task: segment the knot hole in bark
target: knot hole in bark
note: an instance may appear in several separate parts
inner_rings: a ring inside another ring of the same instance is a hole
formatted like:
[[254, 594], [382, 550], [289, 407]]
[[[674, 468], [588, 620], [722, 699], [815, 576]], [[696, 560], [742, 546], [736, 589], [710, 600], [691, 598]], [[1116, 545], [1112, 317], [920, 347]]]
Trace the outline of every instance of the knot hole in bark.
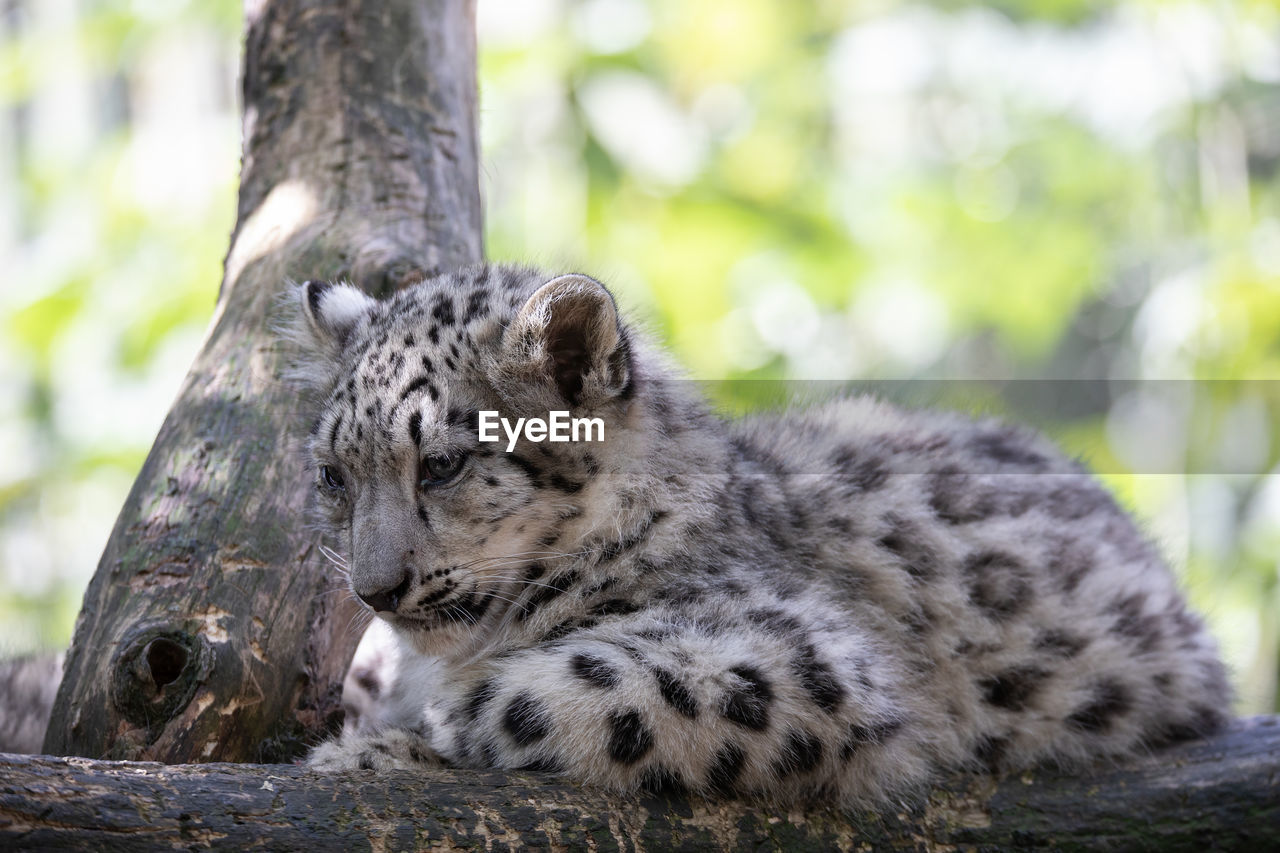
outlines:
[[158, 690], [177, 680], [188, 661], [188, 655], [185, 648], [172, 640], [162, 637], [151, 641], [146, 648], [146, 659], [152, 680]]
[[126, 719], [138, 726], [156, 730], [180, 713], [191, 700], [208, 673], [211, 653], [203, 637], [171, 626], [143, 626], [132, 631], [122, 642], [113, 666], [112, 679], [112, 695], [115, 706]]
[[434, 264], [419, 251], [387, 239], [373, 239], [362, 245], [350, 263], [350, 276], [352, 281], [371, 295], [380, 298], [390, 295], [396, 291], [437, 275], [443, 271], [438, 264]]

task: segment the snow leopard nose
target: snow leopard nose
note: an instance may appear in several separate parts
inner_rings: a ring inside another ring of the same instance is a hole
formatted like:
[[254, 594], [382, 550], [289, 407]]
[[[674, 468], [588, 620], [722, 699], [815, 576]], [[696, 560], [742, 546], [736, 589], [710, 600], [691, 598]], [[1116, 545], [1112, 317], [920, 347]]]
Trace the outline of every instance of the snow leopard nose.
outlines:
[[367, 604], [377, 612], [394, 612], [398, 607], [401, 600], [408, 590], [411, 582], [411, 572], [405, 568], [401, 580], [396, 586], [370, 593], [357, 592], [358, 596]]

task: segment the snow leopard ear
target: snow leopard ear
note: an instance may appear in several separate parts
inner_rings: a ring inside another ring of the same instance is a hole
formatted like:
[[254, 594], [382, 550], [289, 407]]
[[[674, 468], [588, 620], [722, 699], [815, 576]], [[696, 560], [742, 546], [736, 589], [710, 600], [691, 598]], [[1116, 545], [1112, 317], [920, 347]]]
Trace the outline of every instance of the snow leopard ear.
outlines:
[[356, 287], [348, 284], [323, 281], [307, 281], [299, 289], [300, 306], [308, 329], [323, 349], [336, 354], [342, 350], [353, 329], [377, 304], [375, 300]]
[[601, 283], [585, 275], [569, 274], [551, 279], [536, 290], [521, 309], [504, 337], [509, 356], [553, 381], [561, 397], [571, 405], [592, 405], [629, 393], [632, 377], [630, 349], [612, 296]]

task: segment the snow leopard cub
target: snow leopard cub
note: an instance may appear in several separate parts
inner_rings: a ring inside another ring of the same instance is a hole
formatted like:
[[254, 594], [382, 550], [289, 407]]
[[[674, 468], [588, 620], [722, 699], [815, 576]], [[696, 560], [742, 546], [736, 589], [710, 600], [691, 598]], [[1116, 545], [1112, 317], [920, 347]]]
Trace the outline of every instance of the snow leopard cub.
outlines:
[[[953, 769], [994, 770], [1123, 755], [1159, 742], [1211, 732], [1227, 719], [1230, 691], [1212, 639], [1184, 603], [1157, 552], [1096, 482], [1039, 436], [993, 421], [897, 408], [870, 398], [842, 399], [814, 409], [726, 423], [670, 371], [649, 341], [619, 318], [611, 294], [590, 277], [484, 264], [432, 279], [377, 302], [349, 285], [309, 282], [298, 289], [306, 375], [326, 398], [309, 440], [319, 505], [347, 565], [351, 588], [398, 637], [399, 676], [357, 726], [313, 751], [308, 763], [320, 770], [448, 765], [541, 770], [620, 791], [663, 789], [791, 802], [822, 796], [849, 805], [875, 804]], [[511, 421], [561, 410], [604, 420], [603, 441], [479, 443], [478, 412], [493, 410]]]

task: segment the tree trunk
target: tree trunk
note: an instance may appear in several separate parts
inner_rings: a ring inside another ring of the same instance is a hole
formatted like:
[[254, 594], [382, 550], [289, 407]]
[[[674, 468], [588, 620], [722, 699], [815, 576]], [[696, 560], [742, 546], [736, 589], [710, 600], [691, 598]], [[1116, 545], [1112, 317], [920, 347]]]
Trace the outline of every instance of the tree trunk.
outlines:
[[[291, 760], [337, 721], [343, 674], [358, 639], [349, 629], [353, 610], [305, 522], [306, 483], [299, 450], [309, 415], [280, 377], [292, 354], [272, 333], [286, 279], [347, 277], [375, 295], [483, 256], [476, 139], [474, 4], [470, 0], [260, 0], [246, 3], [243, 162], [237, 219], [213, 325], [123, 509], [83, 603], [44, 746], [48, 753], [170, 762]], [[172, 779], [231, 772], [187, 769]], [[33, 762], [31, 768], [70, 767], [91, 766]], [[170, 779], [150, 771], [137, 779]]]
[[166, 849], [196, 847], [338, 850], [373, 849], [542, 849], [693, 850], [1014, 849], [1049, 846], [1064, 850], [1280, 850], [1280, 717], [1241, 721], [1224, 735], [1162, 751], [1130, 766], [1067, 776], [1043, 772], [999, 780], [980, 778], [938, 793], [911, 807], [846, 816], [830, 809], [782, 812], [740, 804], [617, 796], [531, 775], [457, 771], [317, 774], [291, 766], [213, 765], [175, 766], [0, 755], [0, 849]]

